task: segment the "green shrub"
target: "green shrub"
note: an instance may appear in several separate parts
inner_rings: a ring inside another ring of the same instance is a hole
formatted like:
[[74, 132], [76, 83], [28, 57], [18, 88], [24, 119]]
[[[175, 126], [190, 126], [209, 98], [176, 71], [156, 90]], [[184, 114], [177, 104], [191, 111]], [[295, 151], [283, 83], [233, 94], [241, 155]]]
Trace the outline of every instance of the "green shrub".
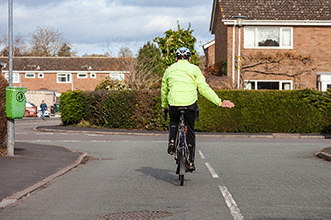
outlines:
[[81, 91], [68, 91], [63, 93], [62, 93], [60, 97], [60, 98], [61, 120], [63, 125], [67, 125], [79, 123], [84, 116], [85, 106], [85, 94]]
[[9, 85], [7, 81], [3, 75], [0, 75], [0, 129], [0, 145], [6, 140], [7, 132], [7, 119], [5, 111], [6, 93], [6, 87]]
[[102, 91], [90, 92], [86, 93], [86, 101], [87, 105], [85, 111], [86, 113], [84, 119], [92, 124], [103, 127], [112, 128], [131, 129], [135, 127], [135, 123], [132, 119], [133, 111], [135, 104], [135, 99], [134, 92], [129, 90], [125, 91]]

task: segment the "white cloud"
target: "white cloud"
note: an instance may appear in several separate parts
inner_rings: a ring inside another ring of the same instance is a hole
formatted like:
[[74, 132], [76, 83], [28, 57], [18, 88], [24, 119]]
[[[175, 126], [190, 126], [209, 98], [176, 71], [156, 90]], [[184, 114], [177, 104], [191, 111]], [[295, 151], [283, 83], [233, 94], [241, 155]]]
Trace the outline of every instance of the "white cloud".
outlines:
[[[142, 43], [138, 48], [145, 42], [152, 40], [158, 36], [162, 36], [165, 31], [171, 29], [177, 29], [177, 21], [179, 21], [182, 28], [188, 28], [188, 22], [192, 24], [193, 33], [199, 42], [200, 39], [210, 41], [213, 37], [209, 32], [209, 27], [211, 3], [198, 4], [198, 0], [193, 6], [178, 7], [174, 3], [172, 8], [171, 4], [165, 5], [159, 0], [157, 4], [149, 5], [145, 3], [134, 1], [136, 4], [128, 4], [128, 2], [100, 0], [71, 0], [58, 3], [35, 5], [32, 8], [22, 4], [14, 4], [14, 32], [27, 35], [35, 30], [37, 26], [50, 26], [58, 30], [63, 33], [68, 42], [74, 45], [79, 54], [84, 54], [86, 49], [89, 54], [96, 45], [100, 45], [112, 41], [125, 43], [130, 42], [134, 44], [138, 42]], [[7, 29], [7, 4], [0, 4], [0, 32], [5, 32]]]

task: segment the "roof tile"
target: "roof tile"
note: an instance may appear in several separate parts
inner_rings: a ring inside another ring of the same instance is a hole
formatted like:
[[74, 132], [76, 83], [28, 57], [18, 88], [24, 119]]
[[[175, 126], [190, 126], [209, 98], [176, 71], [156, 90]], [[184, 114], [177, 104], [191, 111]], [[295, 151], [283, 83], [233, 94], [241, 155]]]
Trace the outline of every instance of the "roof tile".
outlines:
[[233, 20], [233, 16], [237, 15], [240, 13], [245, 16], [246, 16], [248, 20], [331, 20], [330, 8], [331, 0], [219, 0], [220, 7], [223, 11], [224, 15], [223, 20]]
[[[88, 67], [91, 66], [91, 71], [125, 71], [125, 60], [131, 58], [95, 57], [42, 57], [13, 57], [13, 70], [28, 71], [32, 70], [36, 71], [36, 67], [40, 67], [39, 71], [50, 71], [54, 70], [63, 71], [84, 71], [88, 70]], [[0, 57], [0, 62], [7, 63], [7, 67], [3, 69], [8, 71], [8, 57]]]

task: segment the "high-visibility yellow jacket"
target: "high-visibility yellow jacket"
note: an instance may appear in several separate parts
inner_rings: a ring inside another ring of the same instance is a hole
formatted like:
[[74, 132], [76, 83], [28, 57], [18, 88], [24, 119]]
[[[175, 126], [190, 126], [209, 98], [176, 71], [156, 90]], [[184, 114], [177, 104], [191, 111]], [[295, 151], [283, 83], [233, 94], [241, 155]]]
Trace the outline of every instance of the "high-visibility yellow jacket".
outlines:
[[191, 64], [186, 60], [178, 60], [177, 62], [168, 67], [164, 74], [162, 81], [161, 96], [161, 102], [162, 108], [167, 108], [168, 105], [173, 106], [188, 106], [194, 104], [197, 100], [198, 96], [197, 91], [202, 95], [219, 107], [222, 101], [217, 95], [209, 86], [206, 82], [204, 77], [199, 68], [195, 65]]

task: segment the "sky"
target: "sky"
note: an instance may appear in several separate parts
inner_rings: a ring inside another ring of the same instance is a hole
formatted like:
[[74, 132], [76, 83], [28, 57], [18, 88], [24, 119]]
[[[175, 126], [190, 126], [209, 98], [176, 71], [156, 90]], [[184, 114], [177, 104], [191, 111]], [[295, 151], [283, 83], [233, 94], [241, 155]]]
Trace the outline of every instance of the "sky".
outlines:
[[[211, 41], [214, 37], [209, 30], [213, 0], [100, 0], [13, 0], [14, 8], [14, 35], [19, 34], [27, 39], [35, 31], [37, 27], [51, 27], [62, 33], [64, 37], [72, 46], [74, 51], [76, 51], [78, 56], [85, 54], [103, 54], [108, 51], [113, 56], [117, 56], [121, 47], [127, 47], [136, 54], [143, 45], [157, 37], [165, 37], [164, 32], [170, 29], [177, 30], [177, 20], [182, 28], [186, 30], [191, 22], [191, 29], [194, 30], [193, 35], [197, 39], [196, 48], [199, 54], [203, 55], [202, 45]], [[0, 0], [0, 37], [4, 33], [8, 33], [8, 0]]]

